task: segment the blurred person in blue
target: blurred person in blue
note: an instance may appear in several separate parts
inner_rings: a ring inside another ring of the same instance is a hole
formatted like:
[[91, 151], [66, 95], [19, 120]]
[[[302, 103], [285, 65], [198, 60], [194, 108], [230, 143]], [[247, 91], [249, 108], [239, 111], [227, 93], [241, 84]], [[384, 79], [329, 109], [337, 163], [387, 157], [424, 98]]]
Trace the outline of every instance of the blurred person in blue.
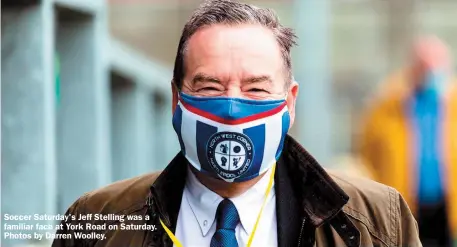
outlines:
[[421, 240], [424, 246], [452, 246], [453, 238], [457, 247], [457, 87], [457, 80], [452, 76], [451, 59], [447, 46], [438, 38], [434, 36], [428, 36], [417, 39], [413, 47], [411, 63], [408, 68], [399, 72], [385, 82], [374, 99], [363, 124], [360, 145], [360, 149], [363, 162], [369, 169], [375, 180], [394, 187], [404, 196], [416, 217], [418, 221]]
[[[394, 189], [363, 178], [351, 179], [341, 174], [329, 174], [300, 144], [287, 134], [294, 122], [296, 102], [299, 85], [292, 79], [291, 56], [290, 51], [295, 42], [293, 30], [282, 26], [272, 10], [228, 0], [213, 0], [202, 3], [185, 25], [179, 43], [171, 86], [173, 97], [173, 125], [182, 149], [162, 172], [153, 173], [115, 183], [84, 195], [68, 209], [67, 214], [118, 214], [142, 216], [144, 220], [134, 221], [125, 220], [88, 221], [92, 224], [105, 224], [116, 225], [134, 224], [133, 231], [117, 230], [106, 231], [105, 239], [95, 240], [56, 239], [52, 246], [184, 246], [188, 247], [283, 246], [421, 246], [418, 236], [417, 224], [401, 195]], [[66, 227], [56, 234], [71, 234], [75, 231]], [[144, 230], [154, 224], [158, 230]], [[70, 223], [79, 224], [78, 217]]]

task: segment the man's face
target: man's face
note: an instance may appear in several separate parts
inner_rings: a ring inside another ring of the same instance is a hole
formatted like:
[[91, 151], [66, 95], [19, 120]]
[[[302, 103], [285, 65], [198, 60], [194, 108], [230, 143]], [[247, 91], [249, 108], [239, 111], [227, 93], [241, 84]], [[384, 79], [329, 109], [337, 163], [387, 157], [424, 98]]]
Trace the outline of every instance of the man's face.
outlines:
[[[277, 99], [282, 99], [286, 98], [291, 118], [291, 126], [295, 116], [295, 103], [298, 90], [298, 85], [294, 82], [287, 87], [285, 68], [279, 45], [271, 31], [259, 25], [237, 25], [233, 26], [223, 25], [212, 25], [196, 32], [188, 41], [185, 57], [185, 74], [182, 86], [182, 92], [194, 96], [217, 97], [232, 97], [258, 100]], [[177, 105], [178, 95], [177, 89], [173, 85], [173, 109]]]
[[426, 82], [425, 77], [426, 79], [427, 74], [431, 72], [443, 74], [444, 73], [448, 73], [450, 70], [450, 59], [446, 45], [442, 41], [435, 37], [427, 37], [417, 40], [413, 47], [413, 71], [415, 74], [416, 79], [412, 81], [414, 87], [418, 88], [422, 88]]

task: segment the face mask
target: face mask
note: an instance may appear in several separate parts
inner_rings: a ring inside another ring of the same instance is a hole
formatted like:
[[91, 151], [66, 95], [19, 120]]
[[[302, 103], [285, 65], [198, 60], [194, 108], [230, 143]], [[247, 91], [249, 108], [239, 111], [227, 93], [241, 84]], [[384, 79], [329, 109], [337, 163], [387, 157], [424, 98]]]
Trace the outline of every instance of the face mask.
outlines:
[[273, 166], [281, 154], [285, 137], [288, 131], [290, 123], [290, 118], [287, 105], [285, 100], [267, 100], [263, 101], [222, 97], [195, 97], [180, 93], [179, 101], [173, 117], [173, 126], [178, 136], [182, 152], [193, 167], [199, 171], [229, 182], [239, 182], [246, 181], [258, 176]]
[[425, 83], [425, 87], [422, 89], [425, 91], [434, 92], [438, 94], [439, 95], [443, 95], [447, 92], [446, 91], [448, 88], [450, 80], [448, 80], [448, 77], [444, 74], [446, 73], [434, 72], [428, 72], [425, 77], [426, 82]]

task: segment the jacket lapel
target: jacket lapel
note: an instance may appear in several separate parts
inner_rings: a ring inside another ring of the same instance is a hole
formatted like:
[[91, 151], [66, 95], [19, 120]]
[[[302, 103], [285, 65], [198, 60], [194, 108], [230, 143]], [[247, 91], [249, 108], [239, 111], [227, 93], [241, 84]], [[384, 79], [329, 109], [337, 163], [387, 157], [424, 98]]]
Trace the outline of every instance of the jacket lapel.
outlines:
[[[333, 180], [309, 153], [297, 142], [292, 137], [287, 136], [284, 144], [285, 148], [278, 163], [278, 172], [275, 181], [277, 200], [278, 240], [279, 246], [295, 246], [299, 241], [301, 246], [312, 246], [314, 243], [315, 229], [326, 223], [329, 223], [331, 219], [340, 214], [343, 207], [349, 200], [348, 196]], [[344, 236], [345, 232], [340, 232]]]
[[283, 247], [295, 246], [300, 233], [303, 215], [299, 213], [304, 211], [300, 208], [300, 203], [297, 199], [291, 179], [285, 166], [282, 158], [278, 161], [277, 170], [275, 177], [276, 206], [277, 224], [278, 246]]
[[156, 208], [160, 217], [173, 233], [176, 231], [176, 225], [181, 204], [182, 196], [185, 184], [187, 172], [187, 160], [180, 152], [170, 163], [153, 184], [151, 187], [152, 201]]
[[289, 179], [298, 201], [301, 203], [300, 208], [316, 227], [320, 226], [325, 221], [335, 216], [349, 200], [349, 196], [341, 189], [310, 154], [298, 143], [292, 137], [288, 136], [285, 140], [285, 147], [281, 157], [281, 164], [284, 170], [283, 175]]

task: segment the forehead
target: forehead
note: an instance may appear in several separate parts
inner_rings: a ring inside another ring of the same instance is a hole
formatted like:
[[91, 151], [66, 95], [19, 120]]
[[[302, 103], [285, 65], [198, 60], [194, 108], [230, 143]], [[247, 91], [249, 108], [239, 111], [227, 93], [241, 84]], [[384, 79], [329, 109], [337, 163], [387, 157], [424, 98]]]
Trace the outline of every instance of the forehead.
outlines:
[[272, 31], [260, 25], [252, 25], [248, 24], [242, 25], [212, 25], [198, 30], [188, 41], [185, 57], [187, 73], [196, 70], [211, 70], [221, 74], [228, 73], [264, 73], [268, 72], [273, 73], [283, 69], [283, 62], [279, 45]]
[[429, 38], [423, 38], [417, 41], [416, 42], [413, 47], [413, 51], [414, 55], [421, 58], [426, 57], [434, 57], [444, 59], [448, 57], [448, 51], [446, 46], [443, 42], [436, 38], [432, 37], [427, 37]]

